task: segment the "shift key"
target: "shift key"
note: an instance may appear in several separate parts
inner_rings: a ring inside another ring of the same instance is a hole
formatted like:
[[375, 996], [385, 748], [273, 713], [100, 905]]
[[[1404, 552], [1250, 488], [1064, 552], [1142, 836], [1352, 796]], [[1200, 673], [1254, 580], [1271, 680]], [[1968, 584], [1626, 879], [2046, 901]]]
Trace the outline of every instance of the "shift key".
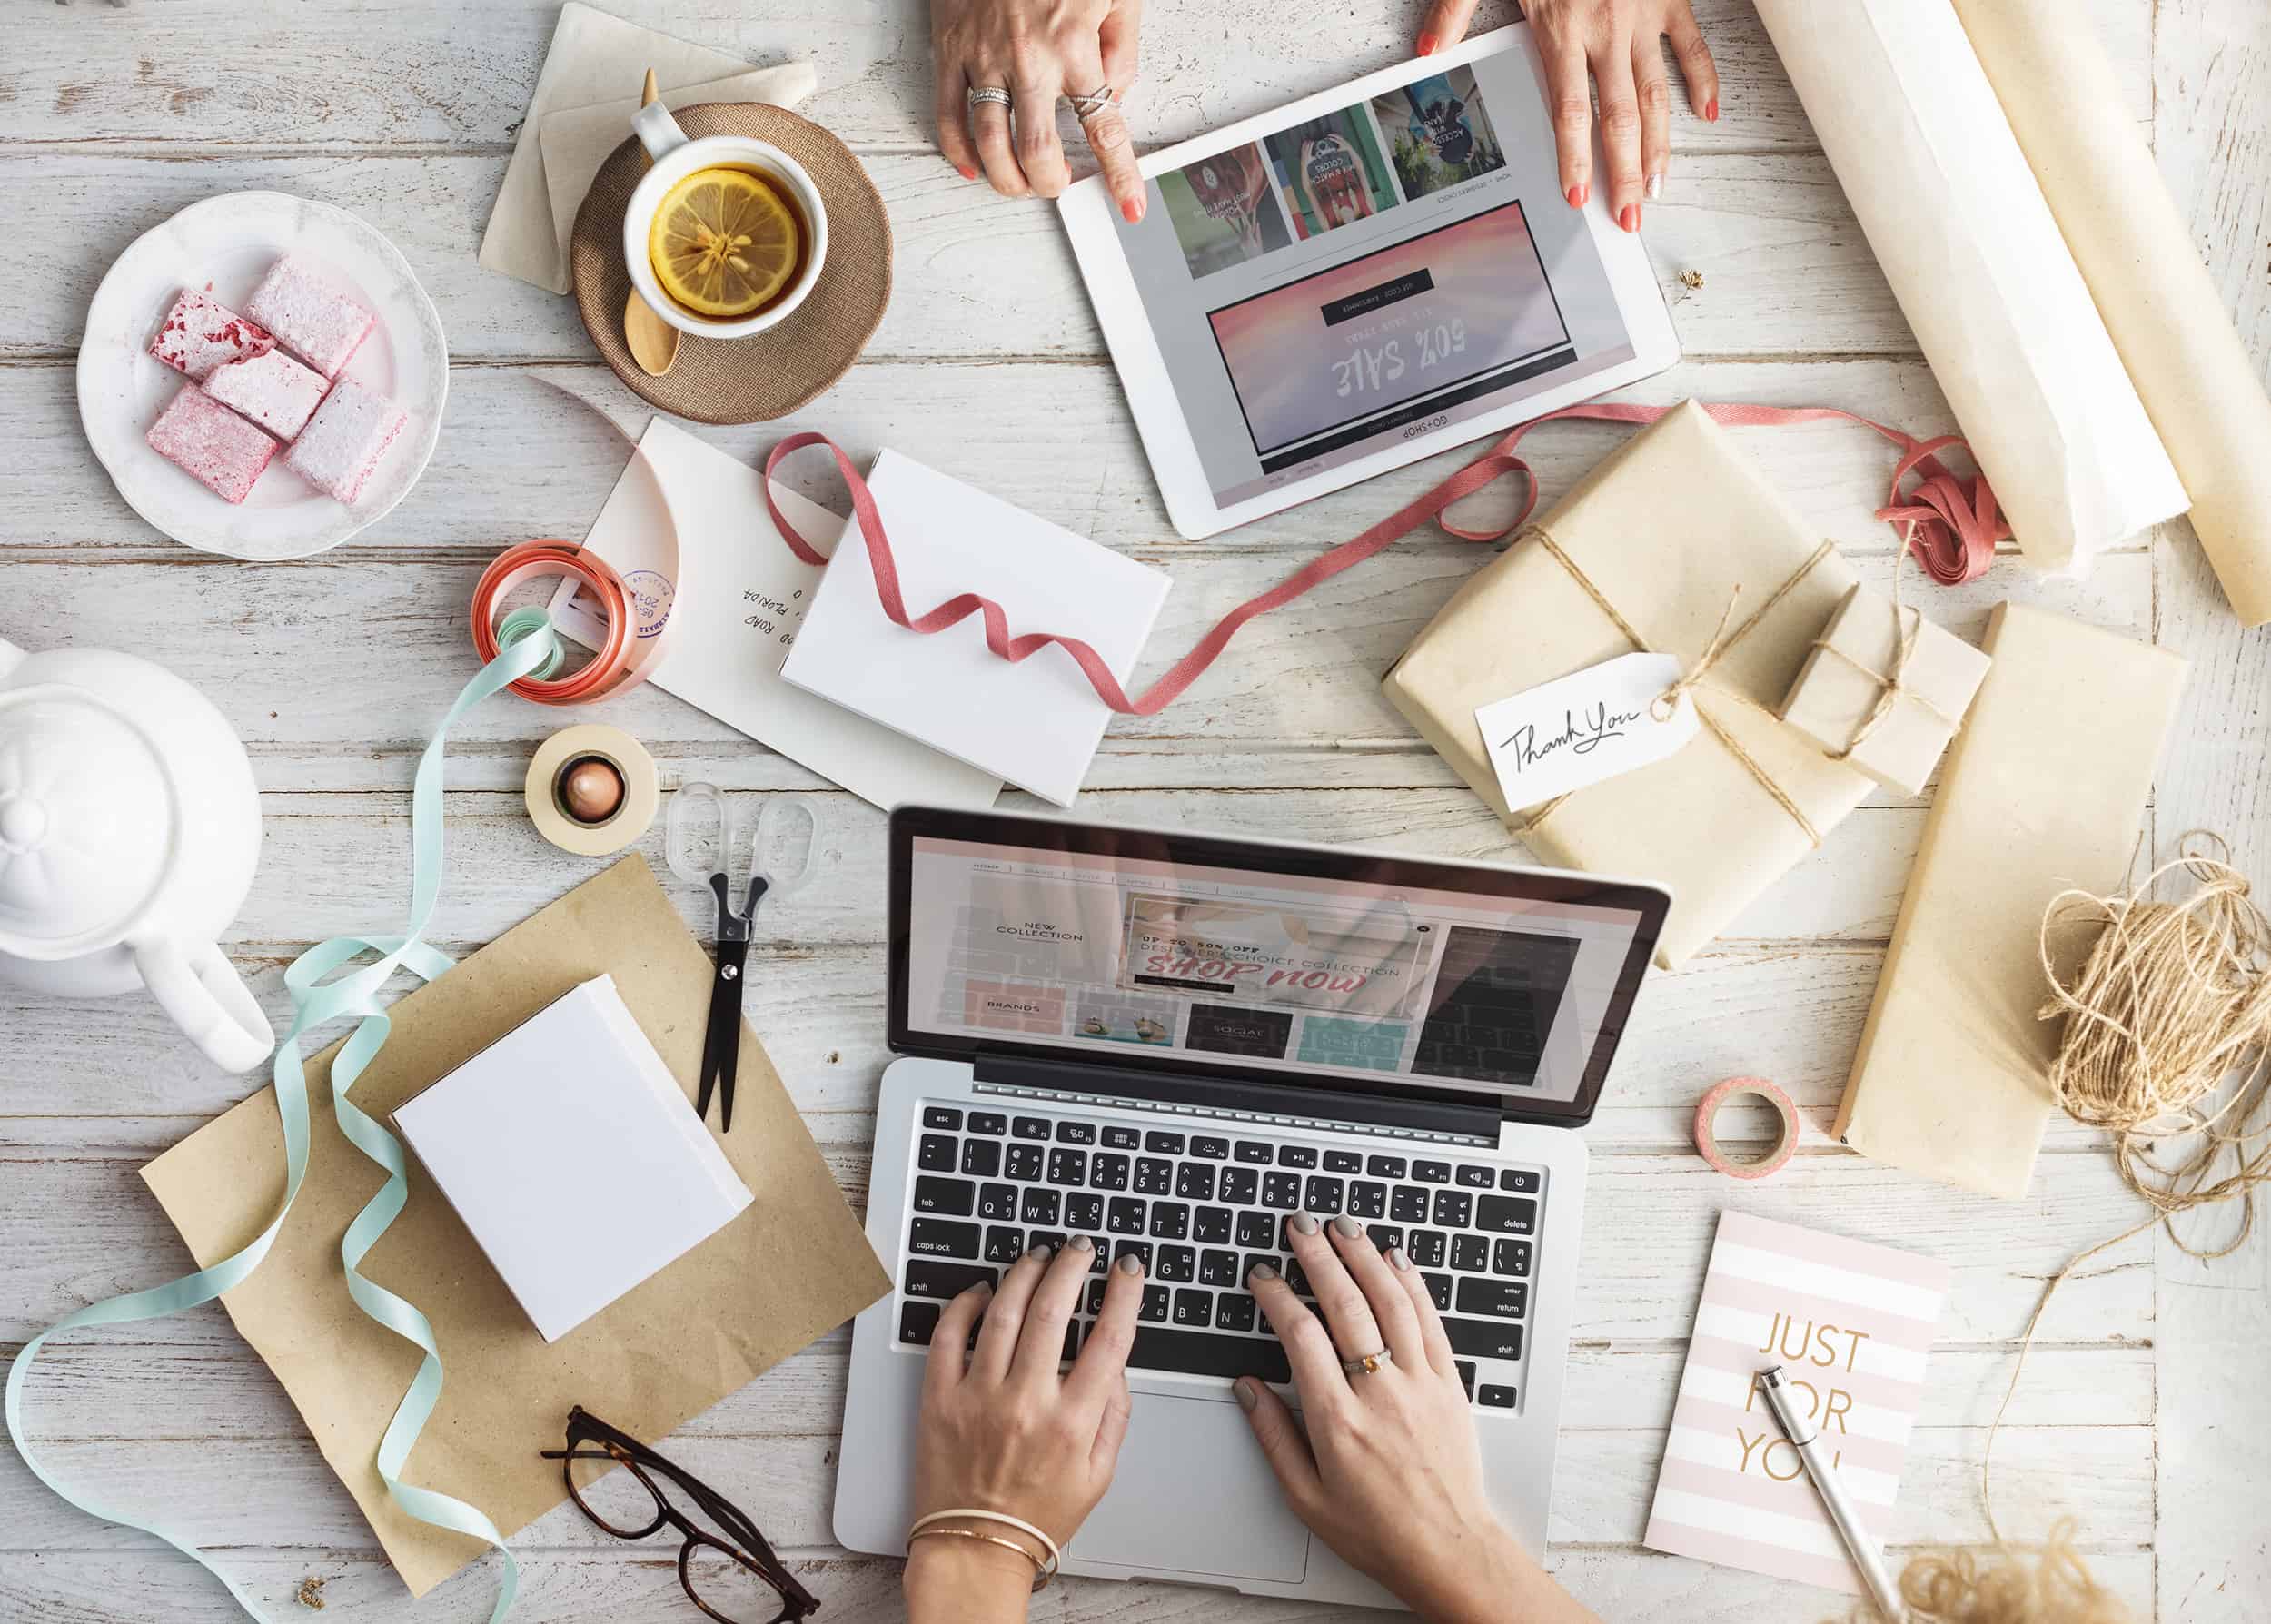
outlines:
[[900, 1290], [907, 1297], [935, 1300], [951, 1299], [975, 1284], [995, 1284], [998, 1272], [987, 1266], [916, 1259], [904, 1264]]
[[925, 1255], [961, 1257], [974, 1259], [979, 1255], [981, 1238], [980, 1227], [976, 1223], [917, 1217], [912, 1222], [908, 1248], [913, 1253]]
[[1444, 1316], [1441, 1322], [1454, 1352], [1465, 1357], [1518, 1360], [1522, 1352], [1522, 1327], [1518, 1324]]

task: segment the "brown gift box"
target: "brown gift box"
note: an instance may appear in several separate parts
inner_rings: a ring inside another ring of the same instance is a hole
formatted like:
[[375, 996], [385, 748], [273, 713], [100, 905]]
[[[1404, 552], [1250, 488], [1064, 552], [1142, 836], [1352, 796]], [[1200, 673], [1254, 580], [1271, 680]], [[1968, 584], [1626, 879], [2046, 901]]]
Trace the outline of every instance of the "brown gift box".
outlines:
[[1986, 656], [1908, 607], [1856, 585], [1823, 630], [1780, 708], [1784, 720], [1840, 758], [1891, 789], [1911, 795], [1921, 792], [1971, 702], [1990, 663]]
[[[1869, 794], [1873, 783], [1774, 717], [1818, 633], [1856, 581], [1851, 565], [1822, 544], [1698, 404], [1680, 405], [1603, 461], [1509, 550], [1471, 577], [1408, 649], [1383, 683], [1387, 697], [1465, 780], [1548, 863], [1658, 881], [1674, 893], [1657, 961], [1672, 968], [1713, 937]], [[1739, 588], [1727, 642], [1692, 692], [1703, 730], [1671, 758], [1578, 790], [1542, 807], [1514, 809], [1505, 803], [1474, 718], [1476, 708], [1644, 647], [1693, 666], [1711, 645]]]

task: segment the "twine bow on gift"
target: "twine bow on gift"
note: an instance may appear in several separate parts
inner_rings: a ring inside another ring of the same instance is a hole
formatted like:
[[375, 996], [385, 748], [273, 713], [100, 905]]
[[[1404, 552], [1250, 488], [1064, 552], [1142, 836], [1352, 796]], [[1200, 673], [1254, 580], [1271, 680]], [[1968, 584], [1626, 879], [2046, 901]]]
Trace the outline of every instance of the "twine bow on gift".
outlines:
[[1905, 678], [1925, 623], [1919, 609], [1907, 609], [1908, 620], [1902, 621], [1901, 568], [1916, 540], [1913, 524], [1903, 537], [1901, 553], [1895, 560], [1892, 602], [1897, 644], [1890, 672], [1879, 673], [1846, 651], [1832, 645], [1826, 635], [1816, 639], [1810, 647], [1842, 660], [1878, 685], [1879, 698], [1840, 749], [1829, 753], [1830, 760], [1848, 762], [1903, 698], [1924, 711], [1945, 728], [1951, 737], [1961, 728], [1961, 718], [1950, 716], [1929, 700], [1906, 688]]
[[[1697, 659], [1651, 703], [1651, 713], [1660, 723], [1670, 719], [1681, 700], [1697, 687], [1723, 656], [1750, 632], [1836, 549], [1826, 540], [1733, 631], [1727, 629], [1742, 595], [1740, 582], [1733, 589], [1718, 627]], [[1716, 718], [1696, 707], [1697, 722], [1717, 740], [1800, 829], [1813, 847], [1820, 848], [1823, 838], [1803, 810]], [[1525, 525], [1514, 537], [1515, 545], [1533, 540], [1553, 558], [1638, 652], [1659, 653], [1623, 616], [1542, 525]], [[1522, 833], [1534, 830], [1571, 798], [1566, 794], [1544, 804], [1522, 826]], [[1778, 721], [1772, 709], [1736, 689], [1718, 687], [1712, 690]]]

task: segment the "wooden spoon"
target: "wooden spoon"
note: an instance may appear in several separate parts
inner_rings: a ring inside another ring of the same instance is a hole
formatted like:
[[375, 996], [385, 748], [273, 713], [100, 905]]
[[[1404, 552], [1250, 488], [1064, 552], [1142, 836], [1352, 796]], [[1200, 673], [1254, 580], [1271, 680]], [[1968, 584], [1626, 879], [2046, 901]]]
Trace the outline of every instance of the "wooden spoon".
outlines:
[[[653, 311], [634, 286], [629, 295], [624, 313], [624, 328], [627, 342], [634, 360], [648, 375], [659, 377], [671, 371], [682, 334]], [[650, 68], [646, 73], [641, 97], [641, 107], [658, 101], [659, 94], [655, 72]]]

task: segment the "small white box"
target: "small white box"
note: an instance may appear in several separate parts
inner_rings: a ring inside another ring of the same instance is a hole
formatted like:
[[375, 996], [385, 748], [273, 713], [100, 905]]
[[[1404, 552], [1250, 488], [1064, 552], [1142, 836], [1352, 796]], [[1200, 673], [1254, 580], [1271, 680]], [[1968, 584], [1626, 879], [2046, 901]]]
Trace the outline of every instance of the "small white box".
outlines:
[[554, 1342], [716, 1233], [754, 1200], [624, 1004], [610, 975], [580, 985], [399, 1107], [393, 1121], [546, 1342]]

